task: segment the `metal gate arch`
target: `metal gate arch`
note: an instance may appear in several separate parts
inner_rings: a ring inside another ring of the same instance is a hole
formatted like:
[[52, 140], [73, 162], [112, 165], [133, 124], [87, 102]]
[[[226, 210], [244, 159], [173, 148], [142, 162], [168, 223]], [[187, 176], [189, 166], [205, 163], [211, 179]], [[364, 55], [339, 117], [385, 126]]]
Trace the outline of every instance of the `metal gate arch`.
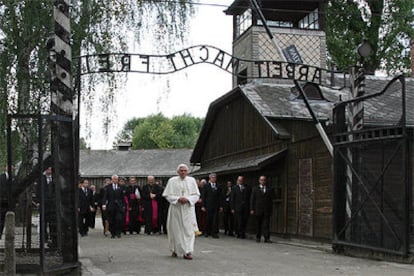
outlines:
[[[337, 104], [333, 110], [335, 124], [334, 133], [334, 166], [333, 209], [333, 248], [339, 251], [345, 247], [351, 247], [367, 249], [379, 252], [408, 256], [410, 243], [409, 236], [411, 181], [410, 169], [411, 163], [410, 158], [412, 134], [407, 132], [406, 121], [406, 100], [405, 77], [397, 76], [389, 82], [381, 92], [357, 98]], [[400, 85], [399, 91], [401, 95], [401, 115], [399, 121], [391, 125], [379, 127], [364, 126], [361, 130], [349, 130], [345, 121], [347, 109], [350, 105], [383, 96], [390, 92], [390, 86]]]

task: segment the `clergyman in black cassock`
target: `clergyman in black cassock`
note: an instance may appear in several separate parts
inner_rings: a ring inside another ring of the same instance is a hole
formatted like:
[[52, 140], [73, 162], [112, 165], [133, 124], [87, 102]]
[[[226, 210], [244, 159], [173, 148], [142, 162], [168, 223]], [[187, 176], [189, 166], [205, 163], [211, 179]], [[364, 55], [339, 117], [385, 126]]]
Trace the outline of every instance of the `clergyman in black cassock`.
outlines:
[[148, 183], [142, 187], [142, 199], [144, 211], [143, 210], [145, 222], [145, 233], [148, 234], [160, 232], [160, 213], [161, 209], [159, 205], [160, 200], [162, 195], [162, 188], [158, 185], [155, 184], [155, 179], [152, 175], [147, 177]]

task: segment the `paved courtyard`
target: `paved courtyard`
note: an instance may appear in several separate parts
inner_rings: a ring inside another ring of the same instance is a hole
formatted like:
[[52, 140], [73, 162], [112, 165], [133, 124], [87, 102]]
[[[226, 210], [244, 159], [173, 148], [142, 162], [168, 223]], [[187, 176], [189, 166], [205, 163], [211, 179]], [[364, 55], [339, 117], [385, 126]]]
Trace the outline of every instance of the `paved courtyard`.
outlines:
[[79, 243], [83, 275], [174, 275], [365, 275], [391, 275], [396, 276], [401, 275], [414, 276], [414, 265], [378, 261], [337, 255], [332, 253], [329, 245], [308, 242], [304, 244], [297, 242], [290, 242], [273, 238], [276, 242], [271, 244], [257, 243], [252, 239], [242, 240], [220, 235], [220, 239], [197, 237], [195, 246], [194, 259], [190, 261], [182, 258], [172, 258], [168, 249], [166, 235], [125, 235], [118, 239], [112, 239], [103, 236], [102, 229], [95, 229], [90, 231], [88, 236], [80, 238]]

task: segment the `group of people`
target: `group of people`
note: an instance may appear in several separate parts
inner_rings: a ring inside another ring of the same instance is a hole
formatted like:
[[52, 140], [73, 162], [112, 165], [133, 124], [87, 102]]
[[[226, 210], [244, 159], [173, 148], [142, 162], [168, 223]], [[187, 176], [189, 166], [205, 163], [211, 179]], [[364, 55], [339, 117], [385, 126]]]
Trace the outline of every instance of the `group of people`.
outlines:
[[163, 188], [154, 176], [148, 176], [146, 184], [141, 187], [137, 185], [137, 181], [135, 177], [131, 177], [127, 180], [114, 175], [109, 179], [105, 179], [103, 186], [98, 193], [94, 185], [89, 186], [89, 180], [83, 179], [79, 185], [79, 202], [78, 206], [79, 218], [79, 232], [82, 237], [88, 234], [88, 228], [94, 228], [96, 214], [97, 210], [101, 211], [104, 235], [113, 238], [120, 238], [122, 233], [139, 234], [141, 231], [141, 226], [145, 224], [144, 233], [149, 234], [156, 234], [167, 233], [166, 224], [167, 213], [169, 204], [162, 196]]
[[[265, 242], [270, 242], [270, 221], [274, 192], [272, 188], [266, 185], [266, 176], [260, 176], [257, 185], [252, 186], [244, 184], [244, 176], [238, 176], [235, 185], [230, 180], [224, 185], [217, 183], [217, 175], [212, 172], [207, 180], [197, 180], [188, 175], [189, 168], [184, 164], [180, 164], [177, 169], [177, 176], [170, 178], [165, 187], [151, 175], [147, 177], [147, 183], [140, 188], [135, 177], [131, 177], [127, 180], [114, 175], [106, 180], [98, 193], [94, 185], [89, 186], [89, 179], [83, 179], [79, 185], [78, 202], [79, 234], [85, 237], [88, 233], [88, 228], [95, 228], [95, 219], [97, 210], [101, 211], [103, 227], [105, 236], [110, 234], [111, 238], [120, 238], [122, 233], [139, 234], [143, 224], [145, 234], [168, 234], [168, 242], [173, 257], [181, 255], [186, 259], [191, 260], [194, 247], [195, 236], [202, 232], [205, 237], [219, 238], [219, 217], [221, 212], [223, 218], [224, 234], [242, 239], [246, 238], [246, 226], [250, 216], [256, 218], [256, 241], [260, 243], [262, 235]], [[52, 243], [56, 243], [55, 217], [52, 205], [53, 190], [52, 167], [47, 167], [42, 177], [45, 184], [45, 204], [47, 235], [46, 239]], [[0, 222], [0, 228], [3, 228], [4, 217], [1, 211]], [[6, 182], [8, 175], [4, 174], [0, 182]], [[35, 194], [40, 195], [40, 188]], [[41, 202], [35, 202], [38, 206]]]
[[203, 180], [197, 181], [201, 196], [196, 205], [196, 213], [198, 225], [201, 231], [203, 231], [205, 237], [219, 238], [219, 214], [222, 213], [224, 232], [225, 235], [232, 236], [242, 239], [246, 238], [246, 229], [247, 223], [250, 217], [256, 218], [256, 241], [260, 242], [263, 235], [265, 243], [271, 243], [270, 236], [270, 220], [273, 208], [274, 190], [267, 186], [267, 180], [266, 176], [260, 176], [258, 180], [258, 185], [251, 186], [244, 184], [244, 176], [238, 176], [235, 186], [231, 181], [227, 181], [226, 185], [221, 185], [217, 183], [217, 175], [213, 173], [209, 175], [209, 181]]
[[[250, 217], [254, 217], [256, 221], [256, 241], [260, 242], [263, 235], [265, 243], [271, 243], [270, 236], [270, 218], [272, 213], [274, 193], [273, 189], [267, 186], [266, 176], [260, 176], [257, 185], [252, 186], [244, 184], [244, 176], [238, 176], [235, 184], [228, 180], [225, 186], [217, 183], [217, 175], [212, 172], [207, 180], [196, 180], [188, 175], [188, 167], [182, 163], [177, 169], [178, 176], [171, 178], [164, 188], [153, 176], [147, 176], [147, 183], [141, 187], [137, 186], [135, 177], [130, 177], [127, 185], [126, 180], [115, 175], [110, 179], [106, 180], [104, 185], [97, 197], [93, 197], [94, 192], [88, 188], [88, 183], [86, 179], [82, 181], [79, 193], [79, 213], [85, 212], [94, 213], [99, 208], [101, 209], [105, 236], [110, 231], [111, 238], [121, 238], [121, 232], [140, 233], [141, 224], [145, 225], [144, 232], [149, 235], [155, 233], [169, 233], [168, 238], [173, 257], [181, 254], [187, 259], [192, 259], [192, 254], [195, 236], [202, 231], [205, 237], [219, 238], [219, 217], [222, 212], [224, 234], [242, 239], [246, 238], [246, 226]], [[79, 233], [84, 236], [87, 229], [88, 214], [80, 214]]]
[[125, 180], [114, 174], [104, 185], [95, 198], [93, 192], [88, 186], [88, 179], [83, 179], [79, 186], [79, 202], [78, 206], [79, 218], [79, 232], [81, 236], [87, 235], [90, 219], [94, 217], [93, 213], [99, 208], [101, 212], [105, 236], [109, 232], [112, 238], [120, 238], [122, 232], [140, 233], [141, 223], [145, 224], [144, 232], [149, 235], [156, 233], [161, 234], [161, 230], [168, 235], [168, 239], [172, 256], [177, 257], [179, 253], [186, 259], [191, 260], [194, 247], [195, 234], [198, 230], [194, 207], [200, 195], [195, 179], [188, 176], [188, 167], [184, 164], [180, 164], [177, 169], [178, 176], [170, 178], [165, 188], [155, 181], [154, 176], [148, 176], [146, 184], [140, 187], [136, 184], [136, 177], [130, 177], [128, 186]]

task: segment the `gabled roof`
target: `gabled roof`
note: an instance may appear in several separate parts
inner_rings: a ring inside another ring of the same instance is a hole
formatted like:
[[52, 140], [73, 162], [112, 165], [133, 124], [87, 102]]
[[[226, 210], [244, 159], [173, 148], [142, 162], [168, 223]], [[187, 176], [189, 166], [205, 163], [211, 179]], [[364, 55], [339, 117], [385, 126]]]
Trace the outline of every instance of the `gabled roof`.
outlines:
[[204, 167], [199, 170], [195, 171], [193, 175], [198, 176], [206, 175], [212, 172], [228, 173], [235, 172], [239, 172], [243, 171], [243, 172], [256, 170], [260, 169], [273, 162], [282, 158], [287, 153], [287, 148], [285, 148], [280, 151], [273, 153], [254, 156], [242, 159], [233, 160], [214, 166]]
[[[203, 126], [191, 158], [191, 163], [199, 163], [204, 146], [210, 130], [215, 120], [216, 112], [224, 105], [241, 96], [246, 98], [273, 130], [278, 137], [283, 138], [288, 137], [289, 133], [277, 124], [277, 120], [284, 119], [307, 120], [311, 121], [312, 118], [307, 109], [304, 102], [294, 91], [293, 84], [268, 83], [264, 81], [256, 80], [245, 85], [237, 87], [232, 90], [228, 93], [211, 103]], [[395, 124], [401, 119], [401, 103], [402, 99], [401, 94], [401, 86], [397, 83], [389, 87], [384, 95], [380, 97], [371, 99], [364, 102], [364, 119], [366, 123], [376, 125], [389, 125]], [[310, 101], [312, 107], [317, 117], [322, 121], [328, 124], [332, 123], [333, 109], [336, 103], [349, 99], [350, 92], [347, 88], [339, 90], [324, 87], [320, 87], [322, 93], [325, 100], [316, 100]], [[406, 78], [406, 107], [407, 126], [414, 127], [414, 79]], [[391, 79], [387, 78], [380, 78], [373, 76], [366, 76], [366, 95], [377, 93], [383, 90]]]
[[[180, 163], [184, 163], [188, 164], [192, 151], [191, 149], [153, 149], [149, 150], [130, 150], [126, 151], [110, 150], [80, 150], [80, 173], [81, 177], [107, 177], [116, 174], [120, 176], [133, 176], [142, 177], [152, 175], [159, 177], [170, 177], [178, 174], [176, 172], [177, 167]], [[195, 168], [190, 167], [190, 171]]]

